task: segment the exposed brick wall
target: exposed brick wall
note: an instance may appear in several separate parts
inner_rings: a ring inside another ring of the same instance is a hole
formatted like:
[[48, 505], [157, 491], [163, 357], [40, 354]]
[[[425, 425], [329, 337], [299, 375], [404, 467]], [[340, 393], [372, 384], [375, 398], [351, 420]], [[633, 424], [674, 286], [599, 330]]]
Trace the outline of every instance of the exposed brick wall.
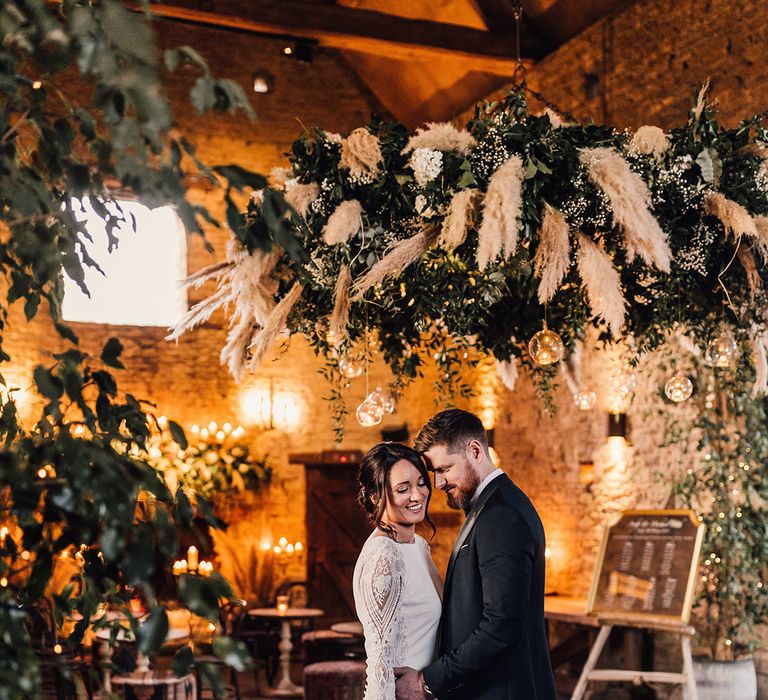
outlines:
[[695, 94], [707, 78], [711, 79], [710, 96], [718, 100], [724, 121], [731, 125], [746, 117], [764, 110], [768, 104], [768, 66], [765, 61], [765, 48], [768, 43], [768, 4], [758, 0], [639, 0], [623, 12], [597, 23], [536, 65], [528, 74], [529, 84], [556, 105], [582, 120], [592, 119], [620, 127], [638, 127], [647, 123], [669, 128], [684, 122]]

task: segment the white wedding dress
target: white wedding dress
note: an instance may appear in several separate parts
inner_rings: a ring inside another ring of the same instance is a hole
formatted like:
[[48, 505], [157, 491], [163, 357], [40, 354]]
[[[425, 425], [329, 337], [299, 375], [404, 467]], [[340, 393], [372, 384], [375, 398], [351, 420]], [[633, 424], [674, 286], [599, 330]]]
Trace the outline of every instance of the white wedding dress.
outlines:
[[437, 634], [441, 613], [442, 581], [432, 560], [427, 542], [417, 534], [413, 543], [397, 543], [377, 530], [368, 538], [358, 558], [354, 572], [353, 587], [357, 614], [363, 626], [367, 659], [367, 679], [364, 700], [395, 700], [394, 667], [407, 666], [420, 670], [435, 659]]

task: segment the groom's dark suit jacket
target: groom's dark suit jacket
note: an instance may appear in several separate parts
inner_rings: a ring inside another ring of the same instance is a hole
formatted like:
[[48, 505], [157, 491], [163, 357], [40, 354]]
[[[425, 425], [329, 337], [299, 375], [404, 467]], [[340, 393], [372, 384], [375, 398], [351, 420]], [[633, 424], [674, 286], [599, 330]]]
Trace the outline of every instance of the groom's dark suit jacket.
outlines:
[[446, 576], [439, 643], [439, 658], [423, 671], [425, 682], [438, 700], [554, 700], [556, 696], [547, 643], [544, 615], [545, 540], [542, 523], [530, 500], [506, 475], [502, 474], [491, 481], [482, 492], [471, 510], [453, 549]]

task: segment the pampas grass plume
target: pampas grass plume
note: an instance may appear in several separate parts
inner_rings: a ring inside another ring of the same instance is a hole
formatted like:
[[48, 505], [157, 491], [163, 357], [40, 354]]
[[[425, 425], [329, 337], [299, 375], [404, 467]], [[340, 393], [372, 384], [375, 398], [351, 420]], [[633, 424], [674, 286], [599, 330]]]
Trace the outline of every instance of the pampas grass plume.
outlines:
[[350, 176], [354, 179], [372, 179], [379, 171], [379, 167], [382, 162], [382, 155], [378, 138], [365, 128], [358, 128], [342, 141], [339, 168], [350, 170]]
[[608, 325], [614, 337], [619, 336], [621, 328], [624, 322], [625, 301], [621, 288], [621, 283], [619, 275], [607, 254], [596, 243], [579, 231], [577, 235], [578, 246], [577, 261], [578, 270], [585, 286], [590, 307], [592, 313], [605, 321]]
[[510, 391], [514, 391], [518, 377], [518, 369], [516, 361], [514, 357], [513, 357], [505, 361], [496, 361], [496, 367], [497, 373], [505, 387]]
[[287, 187], [284, 195], [286, 201], [302, 218], [306, 218], [310, 205], [318, 196], [320, 192], [320, 186], [315, 182], [306, 184], [296, 183]]
[[751, 252], [740, 245], [737, 251], [737, 256], [745, 272], [750, 292], [751, 301], [754, 301], [756, 293], [762, 286], [762, 280], [756, 264], [755, 259]]
[[477, 264], [481, 270], [502, 253], [507, 257], [514, 254], [517, 244], [519, 221], [522, 208], [522, 185], [524, 172], [521, 158], [517, 155], [513, 155], [498, 168], [490, 178], [484, 202], [483, 219], [478, 232]]
[[363, 210], [362, 206], [358, 200], [347, 200], [340, 203], [332, 214], [330, 215], [323, 231], [323, 238], [325, 242], [330, 245], [344, 243], [361, 228], [361, 219]]
[[541, 277], [538, 292], [538, 299], [541, 304], [547, 304], [554, 295], [562, 281], [570, 264], [570, 252], [569, 229], [566, 219], [561, 212], [544, 202], [541, 232], [538, 247], [533, 261], [536, 274]]
[[443, 222], [438, 244], [448, 251], [453, 250], [464, 242], [468, 229], [474, 224], [476, 199], [480, 191], [474, 188], [468, 188], [459, 191], [454, 194]]
[[440, 231], [437, 227], [428, 226], [413, 236], [395, 243], [387, 254], [370, 268], [366, 274], [354, 283], [352, 301], [359, 301], [368, 290], [388, 277], [398, 276], [404, 269], [418, 260], [436, 241]]
[[764, 329], [753, 331], [751, 340], [756, 373], [755, 381], [752, 388], [751, 395], [753, 399], [768, 394], [768, 336]]
[[302, 284], [297, 281], [288, 292], [273, 309], [262, 328], [253, 339], [248, 348], [250, 355], [248, 362], [248, 368], [252, 370], [259, 365], [266, 354], [276, 342], [280, 334], [284, 332], [289, 314], [300, 297], [303, 290]]
[[632, 137], [627, 147], [630, 152], [643, 155], [649, 155], [658, 161], [669, 148], [670, 142], [669, 138], [663, 130], [659, 127], [646, 125], [639, 128]]
[[474, 137], [467, 130], [459, 130], [450, 123], [428, 123], [426, 128], [418, 128], [413, 136], [412, 135], [402, 153], [404, 155], [416, 149], [420, 148], [443, 151], [452, 151], [466, 156], [476, 144]]
[[630, 262], [638, 255], [649, 264], [665, 272], [670, 272], [671, 253], [666, 236], [650, 211], [651, 194], [640, 175], [632, 171], [627, 163], [618, 152], [611, 148], [602, 148], [581, 149], [580, 160], [587, 169], [590, 179], [602, 190], [609, 200], [615, 222], [623, 229], [628, 258]]
[[756, 230], [755, 244], [758, 251], [764, 262], [768, 263], [768, 216], [763, 215], [759, 215], [754, 217], [755, 228]]
[[733, 200], [727, 198], [719, 192], [708, 192], [704, 197], [703, 202], [705, 212], [719, 219], [728, 233], [737, 238], [743, 235], [747, 235], [757, 240], [761, 239], [754, 219], [744, 207]]
[[335, 287], [334, 298], [334, 307], [329, 325], [329, 335], [332, 340], [332, 344], [337, 348], [345, 338], [349, 317], [351, 275], [349, 265], [342, 265], [340, 269]]

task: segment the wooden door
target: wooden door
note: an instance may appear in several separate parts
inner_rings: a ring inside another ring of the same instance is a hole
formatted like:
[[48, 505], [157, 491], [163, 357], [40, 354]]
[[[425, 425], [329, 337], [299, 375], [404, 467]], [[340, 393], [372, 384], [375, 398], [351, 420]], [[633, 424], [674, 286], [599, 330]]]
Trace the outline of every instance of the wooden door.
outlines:
[[[352, 589], [353, 570], [359, 553], [372, 528], [367, 518], [357, 502], [358, 485], [357, 476], [361, 454], [357, 452], [333, 452], [315, 456], [304, 455], [302, 461], [306, 469], [306, 517], [308, 578], [311, 584], [312, 605], [326, 611], [329, 624], [339, 621], [357, 619]], [[292, 461], [300, 461], [298, 454]]]

